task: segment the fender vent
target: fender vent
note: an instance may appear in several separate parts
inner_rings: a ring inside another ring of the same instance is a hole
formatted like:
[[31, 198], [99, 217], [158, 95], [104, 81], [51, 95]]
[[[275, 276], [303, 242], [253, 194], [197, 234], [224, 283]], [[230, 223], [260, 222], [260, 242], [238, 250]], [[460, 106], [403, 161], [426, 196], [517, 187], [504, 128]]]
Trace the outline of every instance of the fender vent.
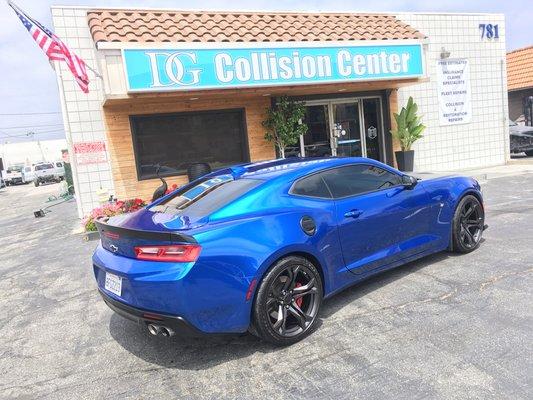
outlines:
[[314, 221], [311, 217], [307, 216], [304, 216], [300, 221], [300, 225], [305, 234], [309, 235], [310, 236], [314, 235], [316, 231], [316, 225]]

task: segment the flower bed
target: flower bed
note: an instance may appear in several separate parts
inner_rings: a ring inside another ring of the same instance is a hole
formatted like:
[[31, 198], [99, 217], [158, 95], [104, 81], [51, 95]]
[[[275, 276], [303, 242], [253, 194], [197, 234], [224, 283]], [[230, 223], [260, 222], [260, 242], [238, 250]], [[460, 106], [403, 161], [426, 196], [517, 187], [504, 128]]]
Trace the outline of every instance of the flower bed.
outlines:
[[105, 204], [92, 210], [90, 214], [82, 220], [82, 224], [86, 232], [93, 232], [97, 230], [95, 222], [96, 219], [104, 217], [109, 217], [121, 214], [137, 211], [147, 204], [144, 200], [137, 198], [133, 199], [119, 200]]

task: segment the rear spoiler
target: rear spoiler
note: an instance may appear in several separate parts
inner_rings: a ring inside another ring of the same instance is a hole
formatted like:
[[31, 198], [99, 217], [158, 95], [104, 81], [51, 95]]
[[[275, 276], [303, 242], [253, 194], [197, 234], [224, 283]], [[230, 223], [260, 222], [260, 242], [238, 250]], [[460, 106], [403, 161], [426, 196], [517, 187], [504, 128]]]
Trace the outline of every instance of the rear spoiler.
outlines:
[[173, 232], [157, 231], [139, 230], [121, 227], [108, 224], [106, 219], [95, 220], [95, 223], [101, 238], [104, 236], [109, 239], [130, 238], [140, 239], [149, 241], [160, 242], [183, 243], [188, 243], [195, 244], [198, 242], [191, 236]]

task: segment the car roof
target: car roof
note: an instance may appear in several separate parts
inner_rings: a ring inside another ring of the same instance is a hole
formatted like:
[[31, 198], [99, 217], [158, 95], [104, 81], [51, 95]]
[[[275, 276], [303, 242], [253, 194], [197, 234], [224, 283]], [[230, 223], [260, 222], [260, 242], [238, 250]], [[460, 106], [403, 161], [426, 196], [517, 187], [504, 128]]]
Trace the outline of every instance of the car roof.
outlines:
[[375, 160], [361, 157], [334, 157], [306, 158], [292, 157], [290, 158], [264, 161], [239, 165], [231, 168], [233, 173], [236, 178], [248, 178], [266, 180], [270, 180], [282, 177], [286, 180], [292, 180], [321, 170], [344, 165], [359, 163], [365, 163], [388, 168], [387, 166]]

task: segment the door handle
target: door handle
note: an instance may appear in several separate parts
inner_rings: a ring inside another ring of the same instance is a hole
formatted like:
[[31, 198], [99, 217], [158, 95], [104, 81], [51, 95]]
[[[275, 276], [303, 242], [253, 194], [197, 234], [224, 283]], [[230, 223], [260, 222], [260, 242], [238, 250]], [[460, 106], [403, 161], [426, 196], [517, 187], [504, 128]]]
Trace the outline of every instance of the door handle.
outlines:
[[354, 210], [347, 211], [344, 215], [344, 217], [349, 218], [358, 218], [362, 213], [362, 211], [357, 209], [352, 209]]

